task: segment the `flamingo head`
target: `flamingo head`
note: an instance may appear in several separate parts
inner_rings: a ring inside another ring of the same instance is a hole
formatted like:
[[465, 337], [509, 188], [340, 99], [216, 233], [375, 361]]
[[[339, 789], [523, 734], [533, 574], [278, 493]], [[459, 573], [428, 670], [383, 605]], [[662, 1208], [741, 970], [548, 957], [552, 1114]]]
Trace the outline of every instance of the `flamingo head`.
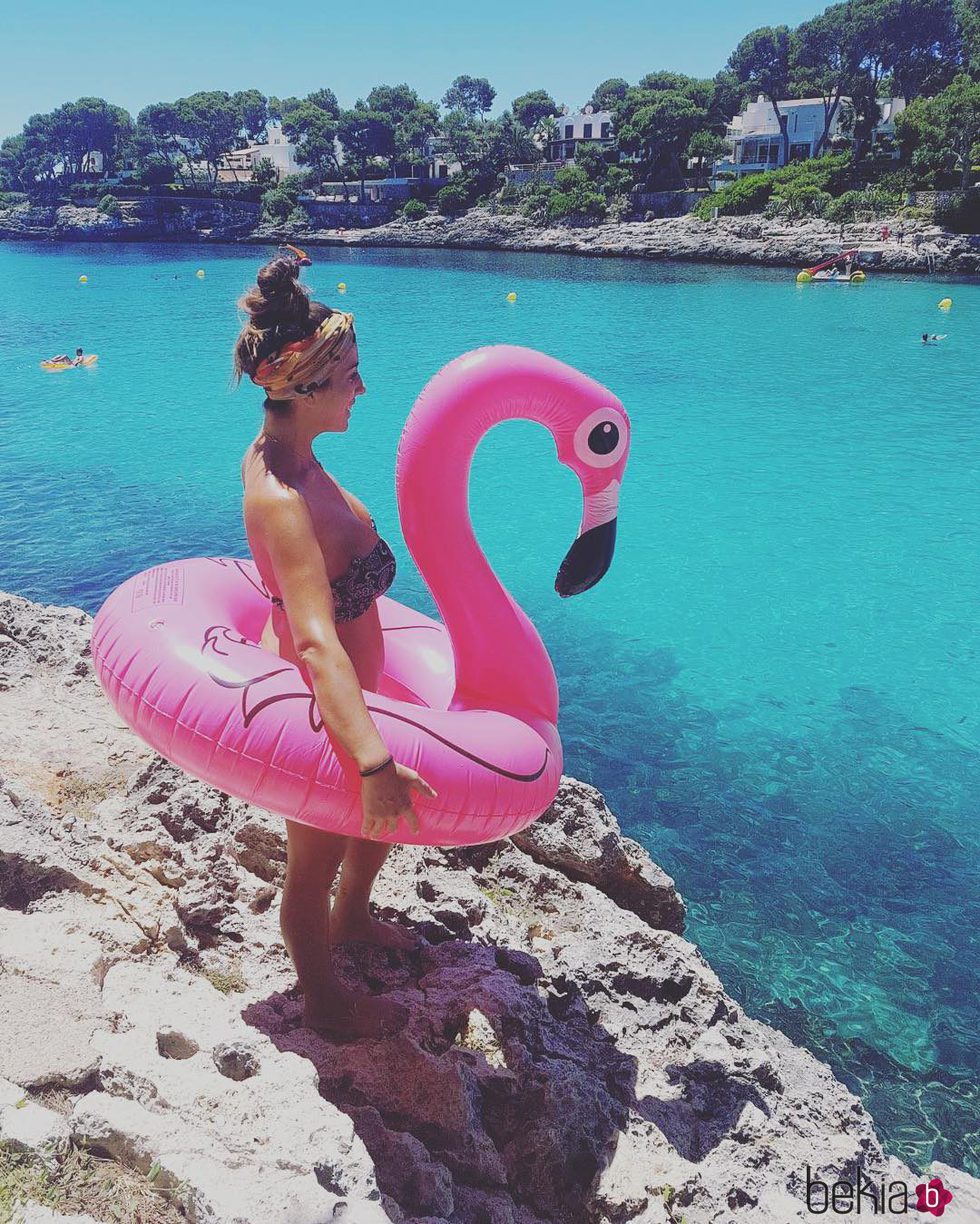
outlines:
[[580, 408], [566, 430], [558, 438], [558, 459], [578, 474], [582, 485], [584, 501], [582, 520], [577, 537], [562, 562], [556, 577], [555, 588], [560, 596], [567, 597], [583, 592], [598, 583], [610, 566], [614, 551], [619, 493], [629, 451], [630, 429], [629, 418], [619, 401], [601, 387], [603, 393], [598, 402], [590, 397]]

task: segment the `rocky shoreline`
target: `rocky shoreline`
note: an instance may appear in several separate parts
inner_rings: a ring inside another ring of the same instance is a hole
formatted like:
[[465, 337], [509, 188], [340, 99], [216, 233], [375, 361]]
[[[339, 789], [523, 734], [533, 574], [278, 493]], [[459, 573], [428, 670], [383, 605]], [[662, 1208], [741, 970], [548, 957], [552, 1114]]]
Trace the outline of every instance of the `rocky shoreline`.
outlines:
[[[339, 960], [351, 984], [401, 1000], [412, 1013], [408, 1030], [388, 1041], [327, 1042], [302, 1027], [294, 976], [281, 943], [277, 914], [285, 854], [282, 821], [190, 779], [152, 753], [121, 724], [94, 680], [88, 649], [91, 620], [85, 613], [0, 594], [0, 978], [5, 1006], [0, 1041], [0, 1217], [31, 1224], [60, 1220], [173, 1224], [182, 1219], [218, 1224], [722, 1224], [786, 1224], [807, 1218], [805, 1171], [831, 1184], [859, 1162], [874, 1183], [922, 1179], [883, 1149], [868, 1113], [827, 1067], [737, 1006], [683, 930], [684, 906], [671, 881], [620, 828], [597, 791], [569, 777], [547, 815], [513, 840], [462, 851], [399, 847], [383, 873], [377, 897], [381, 913], [419, 936], [417, 952], [341, 951]], [[980, 1182], [938, 1163], [929, 1170], [953, 1190], [950, 1224], [980, 1219]], [[65, 1171], [82, 1153], [99, 1157], [113, 1210], [71, 1191]], [[48, 1206], [10, 1207], [12, 1171], [31, 1169]], [[138, 1186], [142, 1205], [118, 1215]]]
[[399, 218], [377, 227], [337, 231], [260, 223], [257, 206], [215, 201], [172, 201], [123, 202], [121, 217], [105, 217], [95, 209], [66, 206], [57, 209], [22, 206], [0, 211], [0, 240], [229, 242], [268, 245], [287, 240], [310, 246], [403, 247], [491, 250], [802, 268], [846, 247], [857, 247], [866, 266], [883, 272], [972, 274], [980, 271], [980, 235], [958, 235], [921, 221], [891, 221], [892, 235], [902, 226], [905, 240], [881, 241], [881, 222], [850, 223], [844, 226], [818, 220], [798, 221], [769, 220], [760, 216], [724, 217], [705, 223], [692, 215], [648, 221], [608, 222], [593, 226], [537, 226], [523, 216], [475, 208], [455, 219], [433, 213], [415, 222]]

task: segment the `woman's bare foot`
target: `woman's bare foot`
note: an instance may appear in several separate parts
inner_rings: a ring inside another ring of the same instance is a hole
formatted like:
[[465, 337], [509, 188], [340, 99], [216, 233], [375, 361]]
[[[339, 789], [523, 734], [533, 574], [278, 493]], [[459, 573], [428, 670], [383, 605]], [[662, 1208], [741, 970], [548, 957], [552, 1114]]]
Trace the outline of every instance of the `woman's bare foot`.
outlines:
[[330, 927], [331, 944], [341, 944], [351, 942], [362, 942], [386, 948], [406, 951], [411, 950], [418, 946], [418, 940], [408, 932], [395, 924], [379, 920], [364, 912], [355, 915], [346, 913], [335, 906], [331, 914]]
[[348, 1039], [392, 1037], [404, 1027], [408, 1019], [408, 1009], [399, 1003], [370, 995], [339, 989], [328, 1007], [313, 1008], [309, 1004], [305, 1007], [303, 1025], [326, 1037]]

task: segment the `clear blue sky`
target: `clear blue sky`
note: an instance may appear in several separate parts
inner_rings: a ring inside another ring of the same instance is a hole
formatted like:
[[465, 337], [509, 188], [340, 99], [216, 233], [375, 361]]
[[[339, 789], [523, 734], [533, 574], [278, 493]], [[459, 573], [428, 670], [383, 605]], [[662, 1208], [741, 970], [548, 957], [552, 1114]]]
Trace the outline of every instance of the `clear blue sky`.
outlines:
[[669, 68], [695, 75], [713, 75], [744, 33], [761, 24], [796, 24], [827, 6], [819, 0], [620, 0], [616, 3], [497, 0], [478, 11], [465, 3], [435, 3], [430, 0], [306, 0], [303, 4], [249, 0], [163, 0], [151, 7], [136, 0], [50, 0], [40, 4], [0, 2], [5, 49], [0, 97], [0, 137], [18, 132], [29, 115], [83, 95], [101, 96], [136, 113], [144, 105], [207, 88], [233, 90], [251, 87], [283, 97], [328, 85], [347, 106], [376, 84], [407, 82], [427, 98], [438, 100], [455, 74], [487, 76], [498, 91], [496, 110], [526, 90], [543, 86], [561, 103], [582, 104], [600, 80], [617, 75], [633, 81], [652, 69]]

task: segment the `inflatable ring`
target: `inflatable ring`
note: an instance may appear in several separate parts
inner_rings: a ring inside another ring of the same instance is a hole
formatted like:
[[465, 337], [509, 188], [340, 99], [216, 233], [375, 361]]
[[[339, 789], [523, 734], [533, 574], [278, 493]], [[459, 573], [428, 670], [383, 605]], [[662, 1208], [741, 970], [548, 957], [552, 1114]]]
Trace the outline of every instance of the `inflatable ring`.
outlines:
[[[534, 627], [493, 573], [473, 534], [468, 511], [469, 469], [479, 440], [503, 419], [526, 418], [546, 426], [556, 439], [558, 459], [578, 474], [585, 502], [579, 533], [558, 571], [555, 588], [564, 597], [591, 588], [607, 570], [613, 554], [619, 491], [629, 449], [630, 422], [619, 400], [597, 382], [552, 358], [521, 347], [497, 346], [458, 357], [429, 382], [409, 415], [399, 448], [395, 473], [400, 517], [406, 543], [439, 608], [441, 623], [384, 596], [378, 603], [385, 646], [384, 672], [377, 691], [363, 693], [369, 710], [395, 760], [414, 768], [437, 790], [437, 798], [415, 797], [419, 833], [401, 827], [386, 840], [460, 846], [492, 841], [521, 829], [546, 810], [557, 792], [562, 766], [556, 678], [549, 657]], [[270, 611], [270, 595], [250, 560], [206, 556], [164, 564], [130, 578], [110, 595], [94, 619], [91, 648], [97, 676], [118, 713], [152, 747], [189, 773], [278, 814], [331, 832], [357, 836], [361, 829], [360, 778], [354, 763], [324, 727], [310, 686], [297, 666], [257, 645]]]

